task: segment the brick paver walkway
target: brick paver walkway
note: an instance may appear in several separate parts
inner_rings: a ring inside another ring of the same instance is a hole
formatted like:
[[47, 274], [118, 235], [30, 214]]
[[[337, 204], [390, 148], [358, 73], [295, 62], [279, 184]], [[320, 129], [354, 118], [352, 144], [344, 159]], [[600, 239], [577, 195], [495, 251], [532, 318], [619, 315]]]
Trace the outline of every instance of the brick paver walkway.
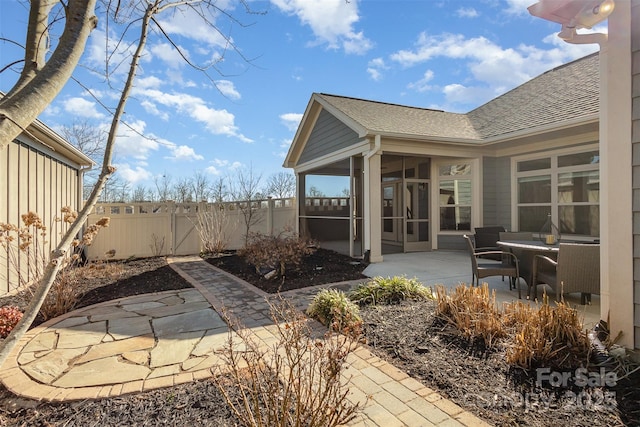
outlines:
[[[209, 377], [216, 368], [224, 363], [220, 352], [228, 338], [229, 329], [218, 313], [224, 313], [237, 325], [251, 329], [252, 336], [267, 343], [276, 339], [273, 322], [270, 317], [268, 299], [275, 298], [195, 257], [169, 258], [170, 265], [196, 288], [143, 295], [111, 301], [77, 310], [40, 325], [27, 333], [1, 368], [0, 379], [9, 390], [24, 397], [56, 401], [106, 397], [179, 384]], [[374, 355], [364, 346], [359, 346], [348, 358], [349, 368], [346, 372], [351, 400], [361, 402], [363, 409], [351, 426], [487, 426], [484, 422]], [[301, 310], [305, 309], [320, 287], [281, 293]], [[355, 282], [332, 285], [347, 291]]]

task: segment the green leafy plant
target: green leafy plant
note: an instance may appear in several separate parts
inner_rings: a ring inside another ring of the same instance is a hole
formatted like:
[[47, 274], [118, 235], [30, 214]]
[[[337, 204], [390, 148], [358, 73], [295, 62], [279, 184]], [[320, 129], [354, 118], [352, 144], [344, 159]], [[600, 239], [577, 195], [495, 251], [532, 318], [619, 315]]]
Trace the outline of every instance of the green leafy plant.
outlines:
[[[231, 333], [223, 354], [228, 361], [213, 378], [232, 411], [245, 426], [278, 427], [300, 426], [320, 427], [344, 425], [355, 419], [360, 404], [354, 404], [347, 398], [349, 390], [345, 385], [344, 371], [349, 353], [355, 348], [356, 342], [349, 336], [328, 333], [319, 338], [313, 338], [308, 319], [288, 302], [282, 300], [277, 304], [271, 303], [271, 313], [274, 324], [269, 330], [277, 337], [276, 343], [267, 347], [248, 329], [240, 329], [235, 333]], [[239, 345], [238, 338], [242, 340], [243, 346]]]
[[0, 308], [0, 337], [5, 338], [9, 335], [11, 331], [20, 320], [22, 318], [23, 314], [18, 307], [14, 306], [4, 306]]
[[307, 314], [332, 330], [340, 332], [344, 334], [356, 337], [360, 335], [362, 331], [362, 319], [361, 319], [358, 306], [350, 300], [348, 296], [342, 291], [334, 289], [323, 289], [315, 295], [313, 300], [307, 310]]
[[284, 235], [272, 236], [261, 234], [252, 234], [249, 238], [246, 246], [237, 253], [254, 266], [259, 274], [264, 269], [272, 269], [277, 271], [279, 276], [284, 276], [288, 267], [299, 265], [304, 257], [309, 255], [315, 252], [315, 242], [294, 234], [290, 235]]
[[370, 304], [383, 304], [396, 303], [406, 299], [421, 300], [433, 298], [433, 294], [430, 288], [426, 287], [416, 279], [409, 279], [404, 276], [386, 277], [376, 277], [365, 283], [360, 285], [349, 294], [351, 300], [361, 305]]

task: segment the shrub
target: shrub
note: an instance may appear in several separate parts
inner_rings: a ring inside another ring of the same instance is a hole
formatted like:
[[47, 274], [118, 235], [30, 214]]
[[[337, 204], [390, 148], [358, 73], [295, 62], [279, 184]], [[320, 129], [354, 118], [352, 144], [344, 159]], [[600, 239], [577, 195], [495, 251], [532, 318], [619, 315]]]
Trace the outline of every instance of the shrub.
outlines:
[[238, 221], [233, 218], [229, 211], [229, 207], [222, 203], [216, 203], [209, 205], [203, 204], [199, 205], [196, 217], [197, 221], [193, 223], [199, 235], [201, 241], [203, 252], [209, 254], [216, 254], [224, 252], [227, 248], [231, 236], [238, 227]]
[[22, 318], [23, 314], [18, 307], [14, 306], [4, 306], [0, 308], [0, 338], [6, 338], [10, 333], [15, 326], [20, 320]]
[[308, 315], [316, 319], [332, 330], [356, 337], [360, 335], [362, 331], [362, 320], [360, 316], [358, 306], [352, 302], [344, 292], [334, 289], [324, 289], [317, 293], [307, 310]]
[[436, 315], [452, 324], [466, 337], [472, 339], [481, 339], [489, 347], [494, 346], [499, 338], [507, 335], [500, 318], [501, 314], [497, 307], [495, 289], [490, 294], [487, 282], [480, 287], [468, 287], [464, 285], [458, 285], [450, 295], [444, 286], [440, 285], [436, 287], [437, 296]]
[[271, 313], [274, 324], [272, 331], [278, 340], [271, 347], [262, 345], [249, 329], [240, 329], [235, 336], [240, 338], [246, 346], [246, 351], [239, 351], [237, 340], [231, 332], [223, 354], [228, 363], [219, 367], [220, 371], [213, 378], [234, 414], [247, 426], [302, 426], [319, 427], [343, 425], [353, 420], [360, 406], [347, 399], [348, 392], [343, 374], [347, 357], [356, 344], [349, 336], [325, 334], [324, 339], [314, 339], [305, 317], [287, 302], [282, 301], [277, 305], [271, 304]]
[[[22, 226], [0, 223], [0, 247], [6, 252], [9, 269], [14, 273], [17, 280], [16, 288], [27, 295], [33, 297], [34, 285], [41, 279], [49, 259], [49, 255], [53, 248], [51, 243], [48, 239], [48, 229], [37, 214], [33, 212], [21, 215]], [[109, 218], [105, 217], [92, 224], [87, 226], [81, 238], [73, 240], [72, 249], [62, 261], [62, 266], [48, 295], [43, 303], [40, 313], [46, 319], [63, 314], [73, 309], [77, 301], [78, 291], [83, 279], [82, 275], [76, 271], [83, 263], [81, 255], [83, 248], [90, 245], [100, 230], [109, 225]], [[66, 224], [72, 224], [76, 219], [78, 214], [69, 207], [63, 207], [60, 214], [53, 219], [53, 225], [60, 223], [63, 230]]]
[[262, 269], [272, 269], [277, 271], [279, 276], [285, 276], [287, 266], [298, 266], [304, 257], [315, 252], [315, 244], [311, 240], [294, 235], [286, 236], [281, 235], [277, 236], [272, 236], [260, 234], [254, 234], [249, 237], [247, 245], [239, 251], [239, 255], [255, 266], [257, 272], [260, 274]]
[[416, 300], [434, 298], [431, 289], [424, 286], [416, 279], [408, 279], [403, 276], [387, 277], [376, 277], [369, 281], [360, 285], [349, 294], [351, 300], [361, 305], [368, 304], [383, 304], [396, 303], [408, 299], [412, 299]]
[[550, 306], [546, 294], [541, 305], [535, 306], [519, 301], [505, 305], [505, 310], [503, 324], [512, 329], [511, 338], [507, 345], [506, 359], [509, 364], [529, 369], [535, 366], [573, 367], [578, 362], [588, 360], [590, 348], [588, 337], [576, 310], [561, 302], [554, 307]]

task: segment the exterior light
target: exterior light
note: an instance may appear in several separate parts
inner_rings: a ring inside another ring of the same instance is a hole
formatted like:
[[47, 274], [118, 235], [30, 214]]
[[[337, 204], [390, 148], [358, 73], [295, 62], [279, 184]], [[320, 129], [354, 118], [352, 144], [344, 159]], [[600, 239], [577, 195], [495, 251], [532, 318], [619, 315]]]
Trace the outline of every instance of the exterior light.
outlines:
[[[583, 28], [590, 29], [595, 25], [603, 21], [613, 12], [615, 5], [614, 0], [539, 0], [538, 2], [528, 7], [529, 13], [534, 16], [561, 24], [562, 29], [558, 36], [564, 40], [576, 43], [576, 30]], [[586, 40], [581, 42], [591, 42]]]

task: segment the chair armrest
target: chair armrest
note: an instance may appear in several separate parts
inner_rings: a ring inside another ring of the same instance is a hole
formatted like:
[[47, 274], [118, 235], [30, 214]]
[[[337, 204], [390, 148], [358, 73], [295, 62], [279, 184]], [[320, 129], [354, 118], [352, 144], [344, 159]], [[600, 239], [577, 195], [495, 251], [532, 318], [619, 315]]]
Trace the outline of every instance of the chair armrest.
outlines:
[[546, 256], [540, 255], [535, 255], [533, 259], [533, 261], [532, 268], [534, 272], [537, 271], [538, 263], [540, 262], [543, 264], [547, 263], [553, 265], [554, 268], [557, 268], [558, 263], [554, 260], [553, 259]]
[[474, 252], [474, 256], [476, 256], [476, 257], [485, 255], [489, 254], [493, 254], [510, 257], [513, 259], [515, 264], [519, 263], [518, 262], [518, 259], [516, 255], [510, 252], [501, 251], [497, 251], [493, 250], [495, 251], [478, 252]]

